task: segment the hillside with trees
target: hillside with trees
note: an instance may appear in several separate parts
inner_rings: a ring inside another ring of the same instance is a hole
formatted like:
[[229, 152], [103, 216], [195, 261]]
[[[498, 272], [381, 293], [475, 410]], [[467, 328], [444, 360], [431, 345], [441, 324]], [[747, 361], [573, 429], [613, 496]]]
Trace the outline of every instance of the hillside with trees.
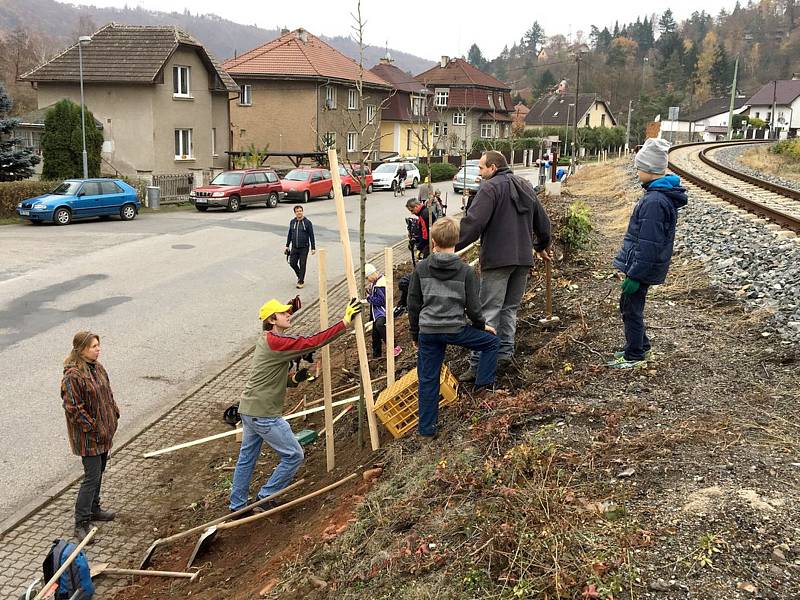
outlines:
[[626, 123], [629, 100], [633, 102], [632, 139], [641, 139], [645, 124], [659, 114], [665, 114], [668, 106], [680, 106], [684, 114], [711, 98], [730, 94], [735, 61], [739, 59], [737, 91], [748, 96], [769, 80], [791, 77], [794, 72], [800, 72], [800, 15], [794, 0], [762, 0], [761, 2], [735, 3], [730, 11], [724, 10], [713, 16], [703, 11], [694, 12], [687, 20], [678, 22], [669, 9], [659, 15], [644, 15], [629, 23], [603, 24], [591, 27], [589, 32], [578, 31], [570, 40], [560, 33], [547, 34], [538, 22], [534, 22], [523, 37], [491, 60], [483, 56], [478, 44], [472, 45], [468, 57], [469, 62], [512, 84], [516, 98], [529, 104], [551, 91], [562, 80], [567, 80], [567, 93], [573, 93], [576, 73], [575, 46], [587, 44], [589, 51], [582, 56], [580, 92], [595, 92], [609, 102], [620, 124]]

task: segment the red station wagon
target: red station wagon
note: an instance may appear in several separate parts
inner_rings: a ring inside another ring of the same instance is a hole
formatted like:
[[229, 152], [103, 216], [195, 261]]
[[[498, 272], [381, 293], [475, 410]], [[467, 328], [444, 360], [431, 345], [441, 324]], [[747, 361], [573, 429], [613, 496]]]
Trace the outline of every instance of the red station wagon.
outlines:
[[223, 172], [216, 176], [208, 185], [197, 188], [190, 193], [190, 199], [198, 211], [205, 212], [210, 207], [224, 207], [230, 212], [237, 212], [242, 205], [265, 203], [268, 208], [275, 208], [283, 195], [281, 183], [277, 174], [272, 169], [244, 169]]
[[[343, 196], [347, 196], [353, 193], [360, 193], [361, 190], [360, 179], [358, 175], [360, 167], [357, 167], [351, 170], [340, 164], [339, 169], [342, 185]], [[370, 168], [365, 166], [366, 175], [365, 176], [366, 190], [369, 195], [373, 190], [373, 177]]]
[[284, 194], [286, 199], [299, 200], [304, 203], [315, 197], [322, 197], [333, 198], [333, 194], [331, 174], [329, 170], [321, 168], [298, 168], [290, 171], [281, 181]]

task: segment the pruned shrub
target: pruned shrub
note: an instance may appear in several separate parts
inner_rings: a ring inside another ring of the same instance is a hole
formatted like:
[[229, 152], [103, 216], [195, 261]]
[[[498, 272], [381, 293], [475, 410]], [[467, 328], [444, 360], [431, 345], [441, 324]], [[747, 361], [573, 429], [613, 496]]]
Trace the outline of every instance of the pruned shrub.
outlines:
[[589, 235], [592, 229], [590, 217], [590, 208], [586, 202], [578, 200], [570, 204], [563, 219], [560, 236], [566, 246], [575, 249], [584, 249], [588, 247], [590, 239]]

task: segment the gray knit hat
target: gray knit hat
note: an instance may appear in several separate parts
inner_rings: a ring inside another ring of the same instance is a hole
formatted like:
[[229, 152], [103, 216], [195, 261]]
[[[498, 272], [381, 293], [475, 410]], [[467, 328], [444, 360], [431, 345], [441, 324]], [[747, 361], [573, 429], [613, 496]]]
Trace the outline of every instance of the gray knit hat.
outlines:
[[634, 162], [636, 169], [642, 171], [653, 174], [662, 174], [666, 172], [668, 163], [668, 151], [671, 145], [666, 140], [658, 138], [648, 138], [635, 156]]

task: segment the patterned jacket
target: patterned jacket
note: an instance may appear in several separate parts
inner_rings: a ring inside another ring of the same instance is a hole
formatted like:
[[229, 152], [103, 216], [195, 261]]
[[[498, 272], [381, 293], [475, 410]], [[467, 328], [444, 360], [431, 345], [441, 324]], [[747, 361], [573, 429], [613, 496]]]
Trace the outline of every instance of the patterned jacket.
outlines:
[[88, 373], [73, 365], [65, 366], [61, 386], [61, 395], [64, 407], [70, 444], [74, 454], [82, 456], [95, 456], [110, 451], [120, 414], [118, 407], [114, 399], [107, 373], [100, 363], [89, 364]]

